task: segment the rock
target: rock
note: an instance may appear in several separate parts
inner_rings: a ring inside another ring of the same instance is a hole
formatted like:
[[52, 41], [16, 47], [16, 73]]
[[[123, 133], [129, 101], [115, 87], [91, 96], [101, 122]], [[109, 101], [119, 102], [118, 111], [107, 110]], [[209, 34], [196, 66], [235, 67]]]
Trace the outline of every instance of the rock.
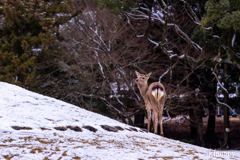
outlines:
[[54, 129], [61, 131], [66, 131], [68, 129], [65, 127], [54, 127]]
[[119, 126], [114, 126], [114, 128], [115, 128], [122, 131], [125, 129]]
[[18, 130], [32, 130], [32, 128], [28, 127], [22, 127], [16, 126], [12, 126], [13, 129]]
[[90, 130], [88, 131], [96, 132], [97, 130], [97, 129], [91, 126], [83, 126], [83, 128]]
[[74, 131], [78, 132], [82, 132], [82, 129], [80, 127], [76, 126], [74, 127], [72, 126], [68, 126], [66, 127]]
[[115, 128], [107, 125], [100, 125], [102, 128], [108, 131], [113, 132], [118, 132], [118, 129]]
[[129, 128], [133, 131], [137, 132], [139, 131], [135, 128], [131, 127]]
[[140, 131], [148, 133], [148, 130], [144, 128], [140, 128]]
[[44, 127], [39, 128], [42, 130], [52, 130]]
[[125, 130], [132, 131], [132, 130], [128, 128], [124, 128], [127, 129]]

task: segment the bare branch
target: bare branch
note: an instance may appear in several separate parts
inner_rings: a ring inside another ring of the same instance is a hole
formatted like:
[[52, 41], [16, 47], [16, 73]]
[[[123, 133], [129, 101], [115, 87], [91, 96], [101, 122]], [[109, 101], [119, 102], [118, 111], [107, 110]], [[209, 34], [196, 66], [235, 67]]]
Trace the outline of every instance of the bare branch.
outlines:
[[218, 78], [216, 74], [213, 70], [214, 69], [210, 69], [212, 70], [212, 74], [214, 75], [217, 80], [217, 84], [227, 93], [229, 93], [226, 88], [222, 85]]
[[219, 101], [218, 97], [217, 92], [216, 92], [215, 96], [218, 103], [224, 106], [229, 108], [233, 113], [233, 114], [238, 116], [239, 118], [240, 116], [240, 114], [238, 114], [227, 104]]

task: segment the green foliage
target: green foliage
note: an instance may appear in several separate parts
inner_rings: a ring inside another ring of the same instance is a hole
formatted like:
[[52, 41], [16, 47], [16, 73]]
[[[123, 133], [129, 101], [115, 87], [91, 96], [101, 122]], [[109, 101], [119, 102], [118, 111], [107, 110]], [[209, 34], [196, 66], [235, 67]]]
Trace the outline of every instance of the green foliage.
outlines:
[[47, 48], [53, 44], [56, 40], [56, 32], [58, 32], [59, 25], [64, 23], [68, 21], [71, 16], [76, 13], [73, 4], [73, 0], [66, 1], [62, 0], [53, 1], [53, 0], [48, 1], [40, 0], [28, 1], [30, 0], [9, 0], [0, 2], [0, 13], [4, 18], [4, 22], [3, 28], [0, 28], [3, 34], [0, 40], [0, 64], [1, 68], [0, 73], [0, 80], [20, 85], [31, 86], [33, 83], [33, 79], [35, 76], [35, 72], [37, 63], [40, 63], [41, 57], [41, 53]]
[[94, 0], [95, 5], [96, 4], [102, 8], [108, 9], [113, 13], [120, 13], [118, 12], [129, 10], [129, 8], [134, 6], [138, 0]]
[[238, 10], [239, 11], [234, 11], [230, 14], [228, 14], [224, 15], [224, 16], [220, 21], [218, 24], [218, 27], [224, 29], [228, 29], [234, 27], [236, 30], [240, 31], [240, 11]]
[[217, 53], [218, 51], [218, 42], [216, 38], [212, 38], [212, 32], [208, 30], [205, 30], [199, 26], [197, 27], [196, 27], [193, 34], [191, 38], [194, 42], [197, 42], [202, 48], [203, 46], [206, 53], [207, 51], [208, 55], [209, 57], [211, 53]]
[[102, 5], [102, 7], [111, 9], [113, 11], [111, 12], [117, 13], [121, 11], [121, 5], [122, 7], [121, 2], [120, 0], [101, 0], [100, 2]]
[[213, 24], [217, 23], [217, 26], [222, 29], [227, 29], [234, 28], [239, 31], [240, 31], [240, 4], [238, 0], [220, 0], [219, 4], [217, 1], [213, 0], [208, 0], [205, 6], [205, 10], [207, 11], [207, 15], [202, 19], [201, 24], [205, 27], [215, 25]]
[[[238, 35], [239, 35], [240, 27], [240, 4], [238, 0], [222, 0], [218, 1], [212, 0], [208, 0], [205, 6], [206, 13], [205, 17], [201, 20], [201, 24], [203, 27], [203, 32], [209, 32], [211, 36], [214, 35], [218, 35], [219, 37], [218, 41], [216, 41], [218, 39], [213, 37], [208, 37], [204, 47], [209, 46], [216, 49], [214, 49], [215, 55], [212, 56], [216, 57], [220, 52], [220, 57], [223, 63], [226, 59], [227, 59], [234, 63], [238, 63], [239, 65], [239, 59], [234, 52], [238, 52], [239, 50], [240, 45]], [[209, 30], [205, 30], [204, 26], [205, 27], [213, 27]], [[223, 47], [223, 46], [227, 46], [228, 47]], [[206, 51], [210, 51], [208, 50], [206, 49]], [[216, 46], [218, 45], [219, 47]], [[215, 38], [215, 42], [214, 41]]]

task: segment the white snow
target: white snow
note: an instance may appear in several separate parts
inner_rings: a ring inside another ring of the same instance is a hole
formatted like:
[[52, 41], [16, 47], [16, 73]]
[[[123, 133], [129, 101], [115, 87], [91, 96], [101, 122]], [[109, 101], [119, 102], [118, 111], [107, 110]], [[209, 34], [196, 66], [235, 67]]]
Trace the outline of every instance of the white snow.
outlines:
[[[119, 126], [123, 128], [129, 128], [130, 126], [109, 118], [86, 110], [59, 100], [28, 91], [20, 87], [2, 82], [0, 82], [0, 159], [23, 160], [35, 160], [50, 159], [55, 160], [59, 159], [64, 160], [78, 159], [85, 160], [115, 160], [160, 159], [230, 159], [240, 159], [240, 151], [222, 151], [212, 150], [184, 143], [159, 136], [151, 133], [141, 132], [139, 128], [134, 127], [138, 132], [126, 130], [115, 132], [110, 132], [102, 129], [100, 125]], [[82, 128], [82, 132], [78, 132], [68, 129], [64, 131], [55, 130], [54, 127], [66, 127], [68, 126], [77, 126]], [[16, 130], [12, 128], [13, 126], [24, 127], [28, 127], [33, 128], [30, 130]], [[82, 127], [89, 125], [96, 128], [97, 132], [92, 132]]]
[[234, 29], [234, 34], [232, 40], [232, 47], [233, 47], [235, 42], [236, 36], [236, 29]]

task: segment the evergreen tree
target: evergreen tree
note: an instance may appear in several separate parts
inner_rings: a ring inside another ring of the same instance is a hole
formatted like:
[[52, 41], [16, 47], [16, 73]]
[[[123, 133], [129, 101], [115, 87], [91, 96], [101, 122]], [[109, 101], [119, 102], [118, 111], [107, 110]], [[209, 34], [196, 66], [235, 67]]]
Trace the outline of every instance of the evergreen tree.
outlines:
[[[231, 72], [229, 72], [229, 64], [236, 66], [240, 69], [240, 54], [238, 53], [240, 44], [239, 38], [240, 24], [240, 4], [238, 0], [222, 0], [218, 1], [212, 0], [208, 0], [205, 6], [206, 16], [202, 19], [201, 23], [203, 27], [207, 32], [211, 33], [212, 37], [209, 37], [210, 41], [213, 39], [217, 39], [218, 43], [218, 48], [216, 47], [212, 54], [214, 55], [213, 61], [215, 64], [215, 69], [217, 65], [219, 67], [224, 66], [224, 74], [222, 79], [224, 82], [224, 87], [229, 89], [230, 80], [231, 80], [230, 76]], [[225, 106], [224, 109], [224, 147], [229, 147], [231, 144], [229, 132], [228, 133], [225, 129], [229, 128], [229, 108]], [[227, 92], [224, 92], [224, 102], [225, 104], [229, 103], [228, 97], [229, 97]], [[224, 65], [218, 65], [222, 63]], [[210, 46], [209, 44], [206, 45]]]
[[74, 8], [73, 1], [71, 0], [66, 1], [62, 0], [35, 0], [31, 1], [27, 0], [8, 0], [0, 2], [0, 11], [1, 17], [4, 17], [3, 25], [0, 29], [1, 30], [0, 49], [0, 80], [16, 84], [22, 86], [31, 86], [33, 83], [33, 79], [35, 76], [36, 70], [36, 66], [40, 59], [41, 55], [45, 49], [52, 45], [56, 40], [58, 34], [59, 26], [64, 23], [68, 21], [70, 17], [77, 13]]
[[218, 52], [222, 53], [221, 54], [220, 59], [221, 57], [223, 61], [227, 62], [231, 62], [231, 63], [236, 65], [239, 67], [240, 62], [239, 59], [240, 54], [235, 52], [239, 51], [240, 41], [237, 35], [239, 35], [240, 27], [240, 4], [238, 0], [221, 0], [218, 2], [214, 0], [208, 0], [205, 6], [206, 13], [207, 12], [206, 16], [202, 19], [201, 24], [206, 29], [210, 31], [212, 35], [218, 35], [213, 37], [219, 37], [219, 47]]
[[129, 10], [130, 7], [132, 7], [136, 6], [136, 2], [140, 1], [138, 0], [93, 0], [93, 3], [102, 8], [109, 9], [111, 12], [116, 14], [117, 13], [124, 11]]

